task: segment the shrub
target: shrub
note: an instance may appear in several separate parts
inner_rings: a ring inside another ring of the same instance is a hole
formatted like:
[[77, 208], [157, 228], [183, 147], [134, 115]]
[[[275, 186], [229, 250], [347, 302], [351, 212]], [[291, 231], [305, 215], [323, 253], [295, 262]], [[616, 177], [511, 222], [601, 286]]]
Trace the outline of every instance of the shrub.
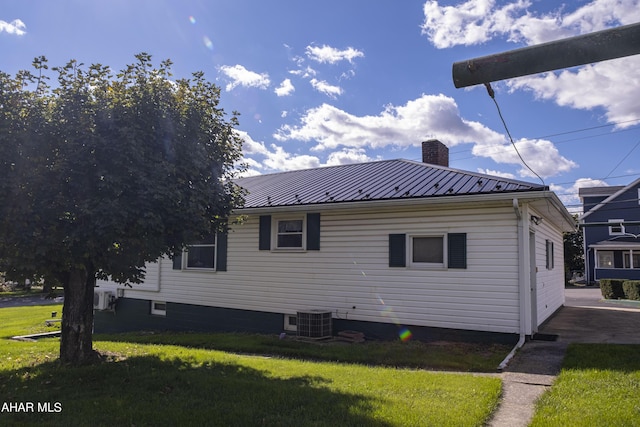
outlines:
[[624, 280], [620, 279], [600, 279], [600, 287], [602, 295], [604, 299], [626, 299], [625, 295], [622, 284], [623, 284]]
[[624, 294], [626, 299], [633, 300], [640, 300], [640, 280], [628, 280], [624, 281], [622, 285]]

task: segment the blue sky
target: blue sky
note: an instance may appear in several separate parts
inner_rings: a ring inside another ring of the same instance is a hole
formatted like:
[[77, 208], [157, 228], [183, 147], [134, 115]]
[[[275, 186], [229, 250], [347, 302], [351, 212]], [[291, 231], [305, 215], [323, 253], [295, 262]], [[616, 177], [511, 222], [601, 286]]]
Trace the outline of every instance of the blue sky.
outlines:
[[[227, 111], [241, 112], [239, 131], [245, 140], [244, 153], [252, 174], [394, 158], [420, 160], [420, 141], [437, 137], [450, 148], [450, 167], [538, 182], [538, 178], [524, 167], [510, 144], [495, 107], [484, 88], [455, 89], [450, 71], [453, 62], [640, 21], [640, 0], [549, 1], [443, 0], [363, 0], [310, 2], [291, 0], [110, 0], [4, 1], [0, 13], [0, 70], [10, 74], [29, 68], [34, 56], [45, 55], [51, 66], [64, 64], [72, 58], [87, 64], [100, 63], [118, 71], [134, 61], [135, 53], [150, 52], [156, 63], [171, 58], [175, 77], [186, 77], [198, 70], [222, 88], [221, 105]], [[581, 67], [494, 83], [497, 99], [514, 140], [527, 164], [571, 207], [578, 205], [577, 188], [581, 186], [628, 184], [640, 176], [640, 78], [640, 55]]]

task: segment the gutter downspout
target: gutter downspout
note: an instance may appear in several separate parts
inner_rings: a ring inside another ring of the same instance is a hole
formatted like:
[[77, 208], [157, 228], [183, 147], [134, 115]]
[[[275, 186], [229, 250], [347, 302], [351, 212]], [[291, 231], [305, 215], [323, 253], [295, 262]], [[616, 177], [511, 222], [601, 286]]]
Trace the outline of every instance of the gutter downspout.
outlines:
[[524, 230], [522, 214], [519, 207], [519, 203], [517, 198], [513, 198], [513, 208], [518, 221], [517, 232], [518, 236], [519, 264], [519, 284], [520, 290], [519, 294], [520, 324], [520, 329], [519, 340], [511, 351], [498, 366], [497, 369], [500, 373], [503, 371], [519, 349], [524, 345], [526, 337], [525, 326], [525, 304], [524, 291], [526, 287], [524, 279], [524, 255], [523, 251], [524, 245]]

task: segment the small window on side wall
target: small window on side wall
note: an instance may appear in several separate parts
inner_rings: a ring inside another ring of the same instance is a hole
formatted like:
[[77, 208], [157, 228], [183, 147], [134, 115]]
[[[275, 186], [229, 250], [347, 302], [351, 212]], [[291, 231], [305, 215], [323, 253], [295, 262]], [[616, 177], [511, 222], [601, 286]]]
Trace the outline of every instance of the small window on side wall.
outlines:
[[554, 245], [553, 241], [547, 240], [546, 241], [546, 266], [547, 270], [552, 270], [554, 267]]
[[615, 236], [620, 235], [624, 235], [625, 233], [625, 227], [623, 223], [625, 221], [622, 219], [611, 219], [607, 221], [612, 224], [609, 227], [609, 235]]
[[304, 221], [301, 219], [286, 219], [277, 221], [277, 249], [303, 249], [303, 229]]
[[216, 249], [215, 240], [215, 236], [188, 246], [184, 256], [186, 261], [186, 269], [204, 269], [215, 270], [215, 253]]
[[411, 262], [414, 266], [437, 267], [444, 267], [444, 236], [411, 236]]
[[416, 267], [458, 269], [467, 269], [467, 233], [448, 233], [443, 235], [422, 235], [389, 234], [389, 267], [403, 267], [412, 266]]
[[258, 237], [259, 241], [258, 246], [261, 251], [281, 250], [306, 251], [320, 251], [320, 213], [308, 213], [305, 215], [281, 216], [272, 218], [272, 215], [261, 215], [259, 218], [259, 232]]
[[173, 270], [192, 270], [215, 271], [227, 271], [227, 241], [228, 237], [227, 233], [218, 233], [218, 234], [199, 242], [188, 245], [182, 253], [176, 254], [173, 259]]

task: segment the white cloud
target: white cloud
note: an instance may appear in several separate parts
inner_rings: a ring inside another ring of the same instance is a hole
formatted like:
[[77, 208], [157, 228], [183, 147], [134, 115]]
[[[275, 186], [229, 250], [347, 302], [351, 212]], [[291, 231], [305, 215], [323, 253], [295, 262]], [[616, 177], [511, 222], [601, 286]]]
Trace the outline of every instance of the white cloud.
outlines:
[[389, 146], [406, 147], [420, 143], [427, 135], [436, 137], [450, 146], [466, 142], [484, 141], [503, 144], [505, 139], [500, 134], [489, 129], [477, 122], [469, 122], [460, 118], [457, 106], [453, 99], [444, 95], [423, 95], [418, 99], [409, 101], [405, 106], [395, 106], [389, 105], [377, 115], [356, 116], [327, 104], [308, 110], [301, 119], [300, 126], [283, 125], [273, 137], [281, 141], [288, 140], [317, 141], [316, 150], [334, 149], [341, 146], [358, 148], [369, 147], [377, 148]]
[[[314, 168], [322, 165], [318, 157], [307, 155], [296, 155], [286, 152], [283, 147], [273, 144], [268, 146], [263, 142], [254, 141], [246, 131], [237, 131], [238, 135], [243, 139], [243, 157], [242, 162], [249, 164], [249, 171], [244, 175], [254, 175], [264, 171], [281, 171], [303, 169]], [[262, 158], [262, 162], [256, 160], [256, 157]]]
[[247, 70], [244, 66], [238, 64], [233, 66], [221, 66], [220, 71], [228, 78], [232, 81], [226, 85], [226, 91], [232, 91], [236, 86], [250, 87], [254, 87], [262, 89], [267, 89], [271, 82], [267, 73], [260, 74], [252, 71]]
[[575, 70], [564, 70], [558, 73], [547, 73], [542, 75], [521, 77], [508, 82], [509, 87], [513, 90], [520, 89], [532, 91], [538, 99], [553, 100], [556, 104], [577, 109], [589, 110], [597, 108], [604, 108], [606, 117], [609, 122], [627, 122], [618, 124], [619, 128], [636, 125], [632, 120], [638, 118], [638, 99], [640, 99], [640, 77], [635, 73], [624, 72], [627, 70], [632, 70], [640, 68], [640, 56], [632, 56], [586, 66]]
[[467, 0], [456, 5], [442, 6], [435, 0], [427, 0], [423, 8], [425, 20], [422, 26], [422, 32], [427, 35], [434, 46], [438, 48], [446, 48], [458, 45], [474, 45], [482, 43], [499, 36], [513, 42], [524, 42], [528, 44], [536, 44], [580, 34], [601, 30], [611, 26], [628, 24], [640, 21], [640, 5], [638, 0], [594, 0], [570, 13], [564, 13], [567, 5], [559, 4], [557, 10], [537, 15], [529, 11], [532, 2], [528, 0], [518, 0], [510, 3], [497, 5], [495, 0]]
[[334, 152], [330, 153], [327, 160], [326, 165], [330, 166], [368, 162], [374, 160], [366, 154], [365, 150], [361, 148], [346, 148], [339, 151]]
[[524, 13], [530, 4], [527, 0], [521, 0], [496, 8], [494, 0], [470, 0], [455, 6], [440, 6], [438, 1], [430, 0], [424, 4], [423, 10], [425, 17], [422, 32], [427, 35], [436, 48], [446, 48], [461, 44], [466, 45], [473, 45], [488, 41], [493, 35], [509, 32], [514, 20], [514, 15], [519, 12]]
[[[481, 43], [496, 37], [503, 37], [510, 41], [528, 44], [537, 44], [571, 36], [605, 29], [614, 26], [640, 22], [640, 0], [594, 0], [569, 12], [565, 4], [559, 4], [556, 10], [542, 14], [529, 11], [532, 1], [520, 0], [505, 4], [499, 4], [494, 0], [468, 0], [453, 6], [440, 6], [436, 0], [427, 0], [424, 5], [425, 20], [422, 29], [433, 45], [439, 48], [445, 48], [457, 45], [471, 45]], [[640, 77], [635, 73], [627, 71], [640, 68], [640, 56], [630, 57], [600, 62], [575, 69], [564, 70], [510, 80], [506, 84], [513, 90], [531, 90], [539, 99], [550, 100], [561, 106], [585, 110], [604, 109], [606, 118], [609, 122], [628, 122], [617, 126], [622, 127], [634, 125], [629, 120], [637, 118], [637, 101], [640, 97]]]
[[493, 170], [488, 169], [478, 168], [478, 172], [483, 174], [511, 179], [516, 179], [515, 175], [510, 173]]
[[306, 46], [306, 54], [309, 59], [322, 63], [327, 63], [334, 64], [344, 60], [352, 63], [355, 58], [364, 57], [364, 53], [349, 46], [347, 49], [343, 50], [331, 47], [327, 45], [321, 46]]
[[319, 92], [323, 93], [333, 99], [337, 99], [337, 96], [342, 95], [343, 91], [342, 87], [332, 85], [325, 81], [324, 80], [320, 81], [314, 78], [310, 80], [310, 83], [315, 90]]
[[[542, 177], [547, 177], [555, 175], [559, 173], [566, 172], [576, 167], [576, 163], [561, 156], [559, 152], [552, 142], [545, 140], [534, 140], [522, 139], [514, 142], [517, 150], [510, 144], [499, 145], [495, 144], [487, 145], [482, 143], [478, 143], [472, 148], [472, 153], [478, 156], [489, 157], [498, 163], [521, 165], [523, 166], [519, 172], [521, 176], [535, 178], [538, 174]], [[528, 167], [521, 162], [520, 155], [524, 160]]]
[[308, 155], [299, 155], [286, 152], [284, 147], [274, 144], [267, 145], [263, 142], [258, 142], [252, 139], [250, 135], [246, 132], [237, 130], [238, 135], [243, 139], [243, 158], [240, 162], [247, 164], [249, 168], [241, 175], [248, 176], [268, 172], [304, 169], [313, 168], [324, 166], [331, 166], [367, 162], [380, 159], [379, 157], [374, 159], [368, 156], [364, 148], [345, 148], [328, 154], [326, 163], [322, 163], [319, 157]]
[[[377, 115], [357, 116], [327, 104], [308, 110], [301, 118], [299, 126], [283, 125], [273, 137], [280, 141], [297, 140], [318, 143], [311, 149], [318, 150], [334, 150], [341, 147], [360, 149], [364, 148], [401, 147], [416, 146], [428, 137], [437, 138], [450, 147], [464, 143], [474, 143], [473, 154], [490, 158], [498, 163], [521, 164], [515, 152], [503, 135], [490, 129], [478, 122], [466, 120], [460, 117], [457, 105], [453, 99], [442, 95], [424, 95], [401, 106], [388, 106]], [[569, 170], [577, 165], [563, 157], [551, 142], [543, 140], [524, 140], [517, 143], [525, 160], [541, 176], [550, 176]], [[520, 173], [524, 176], [533, 176], [524, 168]]]
[[315, 76], [316, 76], [317, 72], [312, 68], [308, 66], [307, 66], [303, 68], [301, 63], [299, 64], [300, 68], [298, 69], [289, 71], [290, 74], [298, 76], [304, 78], [309, 78]]
[[274, 90], [277, 96], [281, 97], [282, 96], [287, 96], [292, 94], [295, 90], [295, 88], [292, 83], [290, 79], [286, 79], [281, 82], [281, 84]]
[[0, 33], [5, 32], [9, 34], [14, 34], [20, 36], [27, 34], [25, 30], [26, 26], [20, 19], [16, 19], [8, 23], [7, 21], [0, 20]]
[[582, 205], [578, 194], [580, 188], [599, 187], [605, 187], [610, 185], [601, 180], [589, 178], [578, 178], [573, 185], [566, 187], [564, 186], [551, 184], [550, 189], [557, 194], [559, 198], [571, 213], [582, 213]]

